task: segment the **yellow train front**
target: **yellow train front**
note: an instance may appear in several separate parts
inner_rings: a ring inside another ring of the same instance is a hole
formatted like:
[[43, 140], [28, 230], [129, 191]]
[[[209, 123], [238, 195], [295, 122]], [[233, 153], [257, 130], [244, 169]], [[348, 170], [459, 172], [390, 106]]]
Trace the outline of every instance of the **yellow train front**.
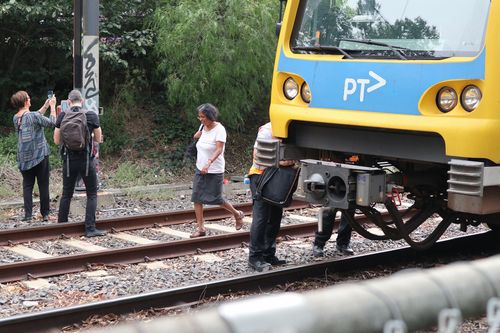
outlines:
[[[496, 230], [500, 207], [500, 96], [497, 90], [500, 85], [500, 0], [287, 0], [285, 8], [275, 62], [270, 110], [273, 133], [282, 143], [262, 142], [259, 156], [263, 164], [276, 162], [276, 157], [302, 159], [302, 175], [306, 197], [309, 201], [340, 210], [355, 206], [371, 219], [384, 233], [372, 233], [352, 220], [353, 227], [364, 236], [373, 239], [404, 239], [415, 248], [427, 248], [435, 242], [451, 223], [460, 223], [462, 229], [485, 222]], [[415, 239], [412, 234], [435, 213], [440, 216], [433, 233], [422, 239]], [[397, 210], [394, 198], [403, 187], [415, 204], [405, 213]], [[375, 202], [385, 204], [391, 217], [383, 219], [374, 206]]]

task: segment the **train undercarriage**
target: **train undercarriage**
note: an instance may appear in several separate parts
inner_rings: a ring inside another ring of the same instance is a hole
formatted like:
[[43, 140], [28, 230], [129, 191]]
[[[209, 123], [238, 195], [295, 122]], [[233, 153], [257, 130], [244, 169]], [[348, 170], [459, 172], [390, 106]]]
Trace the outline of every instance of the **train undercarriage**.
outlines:
[[[365, 238], [373, 240], [404, 240], [413, 248], [420, 250], [428, 249], [437, 242], [450, 225], [459, 224], [461, 232], [484, 223], [497, 232], [500, 228], [500, 187], [496, 184], [499, 177], [499, 166], [489, 167], [480, 162], [472, 162], [464, 160], [451, 160], [449, 164], [392, 159], [381, 159], [365, 154], [356, 155], [313, 149], [298, 149], [295, 145], [284, 144], [276, 140], [265, 140], [258, 143], [258, 162], [264, 165], [276, 164], [276, 155], [283, 159], [296, 159], [301, 161], [302, 188], [307, 201], [338, 212], [353, 210], [366, 216], [372, 223], [368, 226], [346, 215], [353, 229]], [[398, 207], [403, 193], [408, 204], [404, 208]]]

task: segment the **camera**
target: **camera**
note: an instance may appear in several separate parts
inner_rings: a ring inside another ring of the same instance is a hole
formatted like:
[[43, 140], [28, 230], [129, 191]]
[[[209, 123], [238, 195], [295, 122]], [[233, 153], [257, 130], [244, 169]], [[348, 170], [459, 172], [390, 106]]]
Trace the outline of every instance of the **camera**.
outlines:
[[70, 110], [70, 108], [67, 100], [61, 100], [61, 110], [62, 112], [66, 112]]
[[47, 95], [48, 99], [51, 99], [53, 96], [54, 95], [52, 90], [48, 90]]

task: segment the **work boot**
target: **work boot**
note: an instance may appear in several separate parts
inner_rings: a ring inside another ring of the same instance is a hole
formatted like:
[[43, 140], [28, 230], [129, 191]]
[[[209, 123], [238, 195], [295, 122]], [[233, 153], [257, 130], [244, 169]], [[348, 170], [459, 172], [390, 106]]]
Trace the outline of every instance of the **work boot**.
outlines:
[[271, 268], [271, 264], [267, 262], [261, 258], [257, 259], [249, 259], [249, 266], [258, 272], [269, 271]]
[[313, 248], [313, 257], [324, 257], [324, 249], [323, 247], [318, 245], [314, 245]]
[[280, 259], [279, 258], [275, 256], [270, 256], [272, 257], [264, 257], [264, 261], [272, 265], [273, 266], [277, 266], [284, 265], [288, 262], [286, 260]]
[[107, 233], [106, 231], [102, 230], [101, 230], [94, 228], [95, 229], [87, 230], [85, 232], [85, 236], [89, 238], [91, 237], [102, 236], [106, 235]]
[[342, 254], [347, 255], [353, 255], [354, 253], [353, 249], [348, 245], [345, 245], [341, 244], [336, 246], [337, 250]]

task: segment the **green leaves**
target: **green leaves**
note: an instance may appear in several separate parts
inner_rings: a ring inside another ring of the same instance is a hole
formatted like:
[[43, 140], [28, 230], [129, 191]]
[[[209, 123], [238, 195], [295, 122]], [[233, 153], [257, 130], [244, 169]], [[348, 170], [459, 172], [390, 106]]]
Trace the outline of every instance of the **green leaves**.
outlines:
[[[11, 111], [8, 100], [12, 93], [20, 89], [29, 91], [33, 98], [33, 108], [38, 108], [43, 102], [48, 88], [54, 89], [58, 97], [64, 96], [72, 87], [73, 66], [72, 51], [73, 29], [73, 1], [63, 0], [11, 0], [0, 2], [0, 79], [0, 109]], [[155, 63], [152, 52], [155, 33], [144, 26], [147, 20], [152, 14], [156, 5], [156, 0], [100, 0], [100, 58], [101, 104], [106, 104], [106, 99], [114, 98], [116, 87], [128, 82], [143, 82], [147, 85], [137, 88], [148, 90], [149, 78]], [[9, 126], [9, 118], [1, 114], [0, 125]]]
[[257, 109], [267, 113], [276, 39], [274, 35], [275, 23], [278, 16], [278, 0], [250, 1], [222, 0], [188, 0], [166, 1], [155, 12], [153, 25], [158, 34], [156, 50], [160, 59], [158, 66], [160, 72], [165, 78], [167, 98], [172, 106], [181, 110], [182, 117], [196, 124], [195, 109], [200, 103], [210, 102], [217, 106], [221, 113], [221, 120], [226, 126], [238, 129], [244, 128], [244, 121], [253, 115]]

